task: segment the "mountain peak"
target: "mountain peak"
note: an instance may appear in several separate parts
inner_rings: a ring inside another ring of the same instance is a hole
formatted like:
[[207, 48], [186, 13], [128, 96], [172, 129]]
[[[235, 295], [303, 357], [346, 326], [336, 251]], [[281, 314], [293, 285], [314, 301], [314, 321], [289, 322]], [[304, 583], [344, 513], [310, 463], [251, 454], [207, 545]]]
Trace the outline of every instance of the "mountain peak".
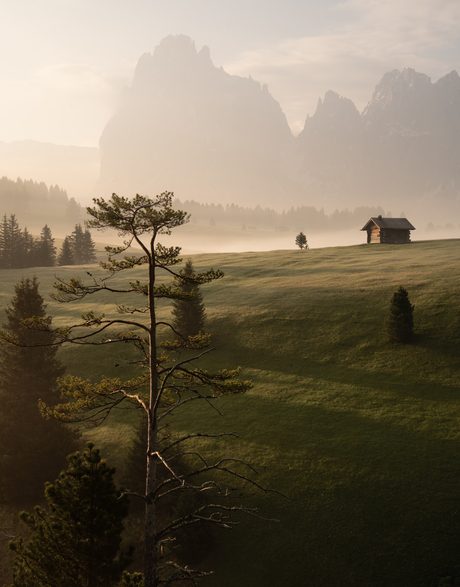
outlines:
[[161, 61], [165, 59], [168, 61], [172, 59], [182, 60], [187, 59], [192, 59], [196, 57], [197, 53], [194, 41], [190, 37], [180, 34], [182, 35], [170, 35], [164, 38], [155, 49], [153, 55], [154, 59]]
[[383, 121], [401, 123], [406, 119], [413, 122], [420, 121], [424, 116], [424, 112], [431, 99], [434, 87], [429, 76], [417, 72], [411, 68], [404, 68], [402, 72], [397, 70], [386, 73], [376, 87], [371, 100], [364, 110], [362, 116], [368, 123], [370, 119]]
[[320, 127], [323, 131], [328, 127], [328, 132], [337, 132], [340, 127], [347, 127], [361, 124], [359, 113], [351, 100], [341, 96], [332, 90], [328, 90], [325, 95], [323, 100], [319, 98], [316, 110], [312, 117], [307, 117], [303, 131], [299, 136], [315, 129], [315, 133]]
[[435, 85], [436, 87], [447, 91], [450, 90], [456, 91], [460, 90], [460, 76], [455, 69], [437, 81]]
[[227, 73], [212, 64], [209, 47], [203, 46], [199, 52], [190, 38], [184, 35], [165, 37], [152, 53], [144, 54], [139, 60], [131, 87], [124, 92], [118, 111], [106, 126], [100, 140], [102, 164], [101, 177], [125, 186], [129, 185], [138, 190], [144, 185], [159, 191], [172, 188], [179, 194], [181, 190], [193, 199], [203, 198], [203, 193], [216, 200], [215, 193], [225, 193], [224, 201], [246, 203], [254, 196], [254, 175], [261, 189], [275, 202], [279, 196], [277, 164], [282, 147], [294, 139], [279, 104], [259, 82]]

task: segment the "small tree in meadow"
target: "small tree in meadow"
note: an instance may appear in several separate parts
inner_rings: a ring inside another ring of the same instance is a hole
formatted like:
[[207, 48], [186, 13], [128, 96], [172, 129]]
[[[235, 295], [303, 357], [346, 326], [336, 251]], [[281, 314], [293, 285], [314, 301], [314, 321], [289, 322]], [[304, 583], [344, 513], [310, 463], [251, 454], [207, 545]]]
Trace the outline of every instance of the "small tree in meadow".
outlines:
[[182, 336], [186, 338], [198, 335], [203, 328], [206, 315], [202, 294], [199, 286], [194, 280], [194, 270], [192, 260], [188, 259], [185, 266], [179, 277], [175, 277], [175, 284], [184, 295], [186, 299], [176, 299], [172, 302], [173, 327]]
[[302, 232], [301, 232], [296, 236], [295, 243], [300, 249], [308, 249], [308, 246], [307, 239], [304, 233]]
[[401, 286], [397, 290], [393, 295], [385, 324], [385, 333], [387, 334], [389, 342], [394, 343], [406, 343], [410, 341], [413, 335], [413, 313], [414, 305], [411, 304], [406, 289]]

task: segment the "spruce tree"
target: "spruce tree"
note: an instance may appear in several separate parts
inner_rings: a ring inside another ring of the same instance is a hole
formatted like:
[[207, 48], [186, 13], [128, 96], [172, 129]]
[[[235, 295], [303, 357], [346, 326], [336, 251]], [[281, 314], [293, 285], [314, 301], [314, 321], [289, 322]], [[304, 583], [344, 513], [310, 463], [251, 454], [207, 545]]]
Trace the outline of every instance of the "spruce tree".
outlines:
[[56, 249], [50, 228], [46, 224], [41, 232], [40, 238], [37, 243], [37, 255], [36, 262], [37, 266], [46, 267], [54, 266], [56, 262]]
[[193, 261], [189, 258], [186, 263], [185, 268], [181, 273], [181, 277], [175, 279], [175, 283], [184, 295], [184, 299], [177, 299], [173, 300], [173, 308], [172, 312], [173, 318], [173, 326], [177, 333], [185, 338], [197, 335], [203, 328], [206, 315], [202, 295], [198, 285], [191, 280], [194, 274]]
[[[56, 404], [59, 397], [56, 379], [64, 374], [65, 368], [56, 356], [58, 346], [48, 345], [54, 341], [54, 335], [50, 332], [51, 319], [46, 313], [46, 306], [38, 290], [38, 280], [24, 277], [16, 286], [11, 306], [6, 308], [7, 321], [1, 334], [0, 357], [0, 499], [20, 503], [37, 499], [42, 495], [44, 482], [55, 478], [65, 462], [65, 457], [76, 448], [76, 433], [59, 422], [45, 419], [41, 416], [38, 404], [39, 400]], [[20, 322], [34, 317], [41, 319], [43, 325], [40, 330], [27, 328]]]
[[25, 258], [23, 236], [19, 227], [19, 225], [15, 215], [11, 214], [9, 218], [5, 214], [0, 227], [0, 245], [1, 249], [0, 262], [0, 266], [7, 269], [14, 268], [21, 268], [25, 267]]
[[74, 265], [75, 263], [73, 254], [71, 237], [66, 236], [63, 242], [57, 261], [59, 266], [68, 265]]
[[72, 248], [73, 255], [75, 264], [79, 265], [83, 263], [84, 250], [83, 239], [83, 230], [81, 224], [76, 224], [71, 236]]
[[385, 331], [388, 337], [389, 342], [394, 343], [406, 343], [410, 341], [413, 335], [413, 313], [414, 305], [411, 304], [406, 289], [401, 286], [398, 289], [393, 295], [385, 325]]
[[45, 493], [49, 508], [35, 507], [34, 513], [21, 512], [20, 517], [32, 534], [27, 544], [21, 538], [10, 543], [10, 547], [16, 554], [14, 565], [12, 587], [108, 587], [116, 585], [132, 559], [132, 548], [124, 552], [120, 551], [123, 520], [128, 513], [129, 503], [127, 496], [120, 496], [113, 481], [115, 469], [108, 466], [101, 458], [99, 450], [88, 442], [88, 450], [69, 455], [69, 468], [62, 472], [54, 484], [47, 483]]
[[89, 229], [83, 230], [81, 224], [76, 224], [71, 236], [72, 250], [75, 264], [79, 265], [81, 264], [92, 263], [96, 261], [95, 246]]
[[24, 263], [24, 267], [32, 267], [36, 265], [36, 260], [37, 244], [33, 236], [29, 232], [25, 227], [22, 232], [23, 241]]
[[95, 244], [92, 238], [90, 231], [86, 228], [83, 234], [83, 251], [84, 263], [93, 263], [97, 260], [95, 252]]

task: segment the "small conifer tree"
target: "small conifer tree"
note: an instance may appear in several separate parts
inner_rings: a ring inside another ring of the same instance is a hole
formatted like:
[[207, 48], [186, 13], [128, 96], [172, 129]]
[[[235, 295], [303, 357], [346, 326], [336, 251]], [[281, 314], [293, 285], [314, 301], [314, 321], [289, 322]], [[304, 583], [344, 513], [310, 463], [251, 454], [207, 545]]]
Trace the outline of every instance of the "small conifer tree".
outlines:
[[184, 299], [174, 299], [172, 314], [174, 318], [173, 325], [174, 329], [182, 336], [186, 338], [197, 335], [203, 328], [206, 315], [202, 294], [198, 285], [191, 280], [194, 274], [193, 261], [189, 258], [186, 263], [185, 268], [181, 273], [181, 278], [176, 278], [175, 283], [184, 295]]
[[301, 232], [296, 236], [295, 243], [300, 249], [308, 249], [308, 246], [307, 239], [304, 233], [302, 232]]
[[387, 334], [389, 342], [394, 343], [406, 343], [410, 341], [413, 335], [413, 313], [414, 305], [411, 304], [406, 289], [401, 286], [398, 289], [393, 295], [385, 324], [385, 333]]
[[88, 443], [88, 450], [69, 455], [69, 468], [62, 472], [54, 484], [47, 483], [45, 493], [48, 504], [48, 510], [36, 505], [34, 513], [21, 512], [20, 518], [32, 533], [27, 545], [21, 538], [10, 543], [10, 549], [16, 553], [13, 571], [13, 587], [109, 587], [117, 584], [123, 572], [131, 563], [132, 549], [120, 552], [123, 521], [128, 512], [130, 502], [126, 496], [120, 497], [113, 480], [115, 469], [110, 467], [101, 459], [99, 451], [92, 443]]
[[46, 224], [41, 232], [40, 237], [36, 244], [36, 257], [35, 261], [37, 266], [48, 267], [54, 266], [56, 261], [56, 248], [54, 245], [55, 240], [52, 236], [52, 234], [50, 229]]
[[65, 265], [74, 265], [75, 262], [73, 253], [71, 237], [66, 236], [63, 242], [58, 258], [58, 265], [62, 266]]
[[95, 244], [92, 238], [90, 231], [86, 228], [83, 234], [83, 239], [84, 261], [86, 263], [93, 263], [97, 260]]

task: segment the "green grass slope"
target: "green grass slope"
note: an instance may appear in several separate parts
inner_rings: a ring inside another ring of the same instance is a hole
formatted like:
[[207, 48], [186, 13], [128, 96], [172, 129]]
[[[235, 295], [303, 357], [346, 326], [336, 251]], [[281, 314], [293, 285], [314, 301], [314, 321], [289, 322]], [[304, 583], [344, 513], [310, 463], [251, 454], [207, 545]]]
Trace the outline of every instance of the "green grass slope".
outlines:
[[[203, 585], [225, 587], [381, 586], [386, 587], [432, 586], [459, 562], [460, 499], [460, 272], [458, 267], [460, 240], [411, 243], [403, 246], [371, 245], [258, 253], [195, 255], [194, 268], [223, 268], [226, 278], [202, 288], [214, 350], [201, 364], [212, 369], [241, 365], [244, 379], [252, 379], [255, 387], [247, 394], [218, 401], [222, 416], [204, 406], [192, 406], [174, 418], [175, 428], [182, 431], [238, 431], [239, 439], [201, 443], [206, 451], [249, 460], [260, 472], [260, 483], [286, 493], [292, 500], [254, 493], [247, 503], [258, 506], [263, 517], [280, 519], [276, 522], [242, 518], [240, 528], [221, 535], [217, 549], [210, 555], [206, 565], [216, 571]], [[382, 331], [391, 295], [400, 284], [406, 288], [414, 309], [415, 339], [411, 345], [389, 345]], [[117, 351], [108, 346], [101, 355], [74, 348], [61, 351], [70, 371], [90, 377], [116, 373]], [[100, 430], [87, 432], [120, 465], [135, 416], [124, 411]], [[107, 299], [86, 299], [80, 305], [50, 303], [48, 309], [60, 325], [91, 309], [108, 312]], [[85, 273], [73, 267], [53, 270], [35, 269], [43, 293], [52, 288], [53, 273], [65, 276]], [[3, 271], [0, 298], [1, 307], [8, 303], [21, 271]], [[167, 318], [170, 310], [165, 303], [159, 313]]]

